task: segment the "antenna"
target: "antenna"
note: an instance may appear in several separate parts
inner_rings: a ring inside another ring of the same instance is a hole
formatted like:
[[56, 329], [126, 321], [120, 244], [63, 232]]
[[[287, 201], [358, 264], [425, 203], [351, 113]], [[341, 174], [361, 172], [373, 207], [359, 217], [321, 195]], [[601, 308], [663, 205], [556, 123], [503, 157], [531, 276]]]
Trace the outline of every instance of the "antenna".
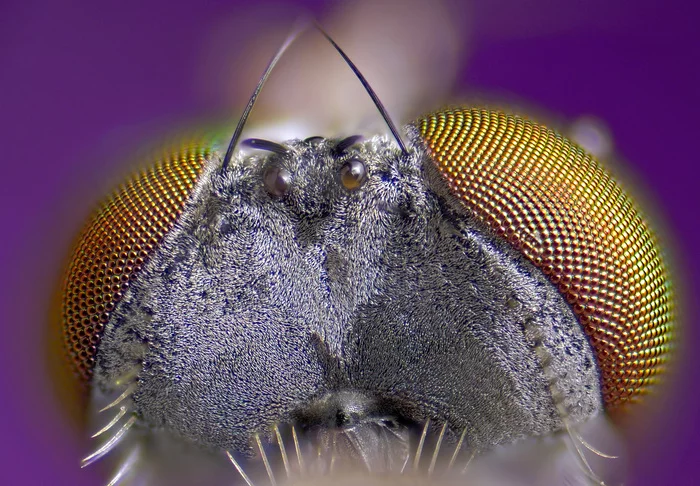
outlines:
[[356, 66], [336, 43], [321, 27], [318, 23], [315, 23], [315, 27], [321, 32], [343, 58], [362, 84], [374, 103], [386, 123], [404, 155], [408, 155], [408, 152], [395, 125], [389, 116], [387, 110], [381, 102], [378, 97], [365, 78]]
[[231, 159], [246, 122], [262, 88], [275, 66], [289, 46], [291, 45], [308, 26], [308, 22], [298, 22], [272, 59], [271, 59], [252, 94], [231, 138], [229, 145], [223, 160], [222, 171], [226, 171]]

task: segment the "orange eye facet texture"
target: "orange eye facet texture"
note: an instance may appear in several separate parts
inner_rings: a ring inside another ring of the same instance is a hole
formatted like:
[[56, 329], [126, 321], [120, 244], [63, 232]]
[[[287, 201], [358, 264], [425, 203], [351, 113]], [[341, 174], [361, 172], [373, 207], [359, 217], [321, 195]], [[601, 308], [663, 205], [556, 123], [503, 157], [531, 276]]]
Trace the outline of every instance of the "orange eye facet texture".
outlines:
[[435, 113], [419, 120], [415, 125], [422, 140], [452, 190], [475, 216], [508, 241], [536, 266], [543, 271], [571, 305], [589, 339], [599, 364], [603, 399], [608, 411], [619, 411], [645, 394], [664, 370], [670, 350], [675, 320], [674, 297], [667, 266], [655, 237], [632, 200], [596, 160], [555, 132], [527, 120], [492, 111], [476, 109], [454, 109]]
[[63, 339], [72, 369], [86, 382], [91, 378], [97, 349], [105, 326], [113, 309], [145, 262], [177, 220], [202, 171], [210, 151], [203, 144], [191, 143], [165, 157], [158, 163], [132, 177], [107, 199], [91, 218], [79, 238], [69, 264], [62, 294]]

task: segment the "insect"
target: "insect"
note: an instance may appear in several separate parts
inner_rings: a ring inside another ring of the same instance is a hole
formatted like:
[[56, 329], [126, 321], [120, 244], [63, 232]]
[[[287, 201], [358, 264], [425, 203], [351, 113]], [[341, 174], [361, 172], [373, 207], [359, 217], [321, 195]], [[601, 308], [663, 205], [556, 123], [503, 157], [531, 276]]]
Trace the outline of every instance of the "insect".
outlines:
[[669, 355], [674, 322], [674, 295], [662, 250], [640, 211], [602, 165], [562, 135], [523, 118], [479, 107], [457, 107], [429, 113], [398, 130], [365, 80], [341, 49], [327, 37], [358, 75], [388, 124], [394, 137], [349, 135], [335, 140], [316, 136], [286, 141], [248, 139], [247, 152], [237, 151], [242, 127], [266, 78], [289, 43], [278, 52], [261, 79], [229, 143], [194, 137], [118, 188], [87, 225], [72, 258], [63, 290], [64, 337], [73, 370], [89, 385], [90, 405], [101, 425], [94, 435], [98, 445], [83, 461], [84, 467], [105, 457], [116, 464], [110, 484], [131, 481], [170, 485], [236, 480], [255, 485], [258, 472], [270, 483], [364, 468], [369, 472], [400, 475], [409, 471], [452, 480], [476, 459], [488, 464], [495, 448], [560, 433], [570, 437], [583, 477], [603, 483], [586, 459], [585, 450], [606, 456], [583, 438], [576, 427], [597, 417], [622, 415], [652, 389]]

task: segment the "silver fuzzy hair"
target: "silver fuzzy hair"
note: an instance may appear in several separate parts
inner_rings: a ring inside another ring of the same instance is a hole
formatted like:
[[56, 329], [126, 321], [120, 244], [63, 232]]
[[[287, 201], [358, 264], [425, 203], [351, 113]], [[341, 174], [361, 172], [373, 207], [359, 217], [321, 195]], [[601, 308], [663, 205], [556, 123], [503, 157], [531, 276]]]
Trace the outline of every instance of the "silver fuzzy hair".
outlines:
[[[95, 366], [95, 394], [108, 394], [117, 377], [136, 366], [143, 365], [130, 401], [140, 431], [161, 431], [231, 466], [224, 451], [240, 457], [253, 454], [256, 434], [271, 441], [276, 424], [295, 423], [309, 406], [328, 394], [354, 390], [387, 407], [386, 412], [410, 424], [445, 424], [444, 443], [454, 445], [465, 429], [464, 449], [483, 451], [527, 437], [544, 436], [566, 427], [551, 391], [548, 375], [557, 375], [557, 388], [566, 392], [566, 419], [575, 424], [602, 413], [598, 374], [591, 348], [568, 304], [539, 270], [472, 218], [451, 192], [411, 132], [408, 156], [385, 138], [378, 136], [338, 154], [332, 150], [338, 140], [290, 141], [288, 155], [269, 153], [238, 156], [223, 173], [219, 154], [214, 155], [178, 221], [132, 285], [107, 324]], [[265, 169], [274, 163], [283, 167], [294, 177], [288, 195], [273, 199], [262, 184]], [[364, 161], [369, 176], [360, 189], [349, 191], [339, 182], [339, 168], [352, 157]], [[537, 354], [538, 347], [547, 350], [547, 375]]]

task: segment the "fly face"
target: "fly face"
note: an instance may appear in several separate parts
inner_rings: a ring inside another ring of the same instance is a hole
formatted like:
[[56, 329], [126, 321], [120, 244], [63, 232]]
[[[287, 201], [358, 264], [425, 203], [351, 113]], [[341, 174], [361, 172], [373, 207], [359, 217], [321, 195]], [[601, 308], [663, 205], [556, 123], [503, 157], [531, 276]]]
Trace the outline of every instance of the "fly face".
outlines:
[[[352, 392], [389, 408], [375, 410], [379, 416], [393, 416], [398, 423], [423, 424], [427, 419], [448, 424], [451, 433], [469, 427], [468, 445], [482, 446], [545, 433], [561, 424], [543, 374], [527, 340], [525, 322], [544, 330], [552, 343], [565, 338], [567, 345], [556, 352], [575, 355], [563, 364], [577, 371], [570, 385], [575, 387], [576, 416], [584, 419], [602, 408], [592, 352], [566, 303], [526, 261], [495, 240], [478, 233], [479, 226], [463, 215], [420, 149], [405, 157], [385, 139], [374, 139], [338, 155], [335, 141], [292, 142], [286, 154], [243, 158], [224, 174], [217, 170], [208, 171], [177, 224], [153, 256], [106, 327], [97, 362], [95, 381], [104, 388], [143, 362], [133, 399], [136, 413], [148, 424], [162, 425], [202, 445], [240, 452], [248, 451], [252, 434], [307, 415], [308, 404], [340, 392]], [[360, 186], [349, 190], [341, 181], [345, 167], [359, 163], [366, 177]], [[142, 354], [124, 361], [142, 343], [147, 343]]]
[[[433, 113], [405, 127], [406, 143], [387, 117], [396, 141], [381, 137], [278, 141], [248, 140], [249, 153], [233, 155], [245, 115], [226, 152], [220, 142], [194, 142], [176, 150], [118, 190], [88, 226], [70, 267], [64, 298], [65, 333], [75, 368], [91, 383], [93, 408], [117, 414], [98, 435], [108, 438], [83, 463], [88, 465], [118, 447], [125, 451], [116, 478], [132, 472], [155, 483], [220, 481], [232, 473], [229, 459], [246, 479], [256, 460], [240, 467], [244, 458], [259, 454], [272, 483], [274, 476], [266, 450], [274, 442], [285, 470], [325, 472], [357, 463], [371, 472], [433, 471], [437, 463], [447, 467], [502, 446], [567, 430], [586, 476], [596, 477], [580, 449], [589, 447], [575, 427], [630, 404], [650, 388], [653, 376], [663, 370], [673, 323], [673, 298], [666, 268], [654, 236], [630, 200], [594, 159], [554, 132], [526, 120], [487, 110], [464, 108]], [[251, 107], [279, 52], [251, 98]], [[421, 458], [426, 443], [434, 455]], [[294, 454], [299, 469], [289, 466]]]

